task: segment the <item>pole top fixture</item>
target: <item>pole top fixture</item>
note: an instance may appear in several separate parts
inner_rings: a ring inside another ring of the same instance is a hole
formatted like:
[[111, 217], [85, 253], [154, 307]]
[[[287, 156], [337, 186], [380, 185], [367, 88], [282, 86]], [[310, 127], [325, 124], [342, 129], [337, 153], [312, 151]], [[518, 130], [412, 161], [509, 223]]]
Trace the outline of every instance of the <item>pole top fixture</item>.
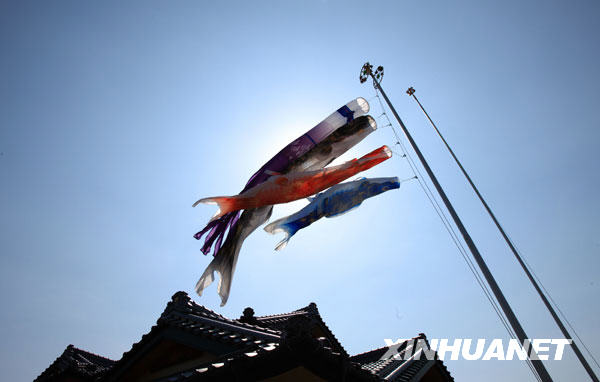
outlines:
[[360, 73], [359, 78], [361, 83], [363, 83], [367, 81], [369, 75], [371, 75], [372, 71], [372, 65], [368, 62], [366, 62], [363, 66]]
[[413, 95], [415, 93], [415, 89], [413, 87], [409, 87], [407, 91], [406, 92], [409, 96]]
[[359, 78], [361, 83], [367, 82], [368, 76], [370, 76], [379, 83], [382, 80], [384, 72], [384, 68], [382, 66], [378, 66], [374, 73], [373, 70], [373, 65], [372, 65], [368, 62], [366, 62], [363, 66], [361, 70]]

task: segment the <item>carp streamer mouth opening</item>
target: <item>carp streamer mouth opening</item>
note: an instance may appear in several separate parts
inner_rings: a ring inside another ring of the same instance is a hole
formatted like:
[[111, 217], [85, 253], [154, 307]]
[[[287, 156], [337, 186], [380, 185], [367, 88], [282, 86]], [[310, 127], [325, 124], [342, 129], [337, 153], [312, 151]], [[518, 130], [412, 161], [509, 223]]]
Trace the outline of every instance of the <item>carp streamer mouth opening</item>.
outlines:
[[362, 111], [364, 115], [370, 111], [370, 106], [368, 102], [365, 98], [361, 97], [357, 97], [359, 98], [356, 98], [356, 103], [357, 103], [359, 107], [358, 109]]
[[371, 129], [371, 131], [375, 131], [377, 128], [377, 124], [374, 118], [369, 115], [368, 116], [369, 122], [369, 126]]
[[384, 145], [383, 148], [384, 153], [386, 154], [388, 158], [391, 158], [392, 156], [392, 152], [390, 148], [386, 145]]

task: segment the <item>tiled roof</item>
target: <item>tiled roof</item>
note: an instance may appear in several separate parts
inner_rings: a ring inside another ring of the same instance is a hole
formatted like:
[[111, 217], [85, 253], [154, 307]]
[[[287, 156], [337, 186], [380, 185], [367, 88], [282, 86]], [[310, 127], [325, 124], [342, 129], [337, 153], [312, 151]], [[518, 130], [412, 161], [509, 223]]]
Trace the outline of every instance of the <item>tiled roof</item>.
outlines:
[[[406, 349], [406, 345], [409, 341], [408, 340], [400, 344], [396, 350], [395, 348], [392, 355], [390, 347], [387, 346], [376, 349], [350, 357], [351, 360], [360, 364], [362, 369], [367, 370], [372, 373], [383, 379], [387, 378], [403, 364], [406, 362], [401, 356], [403, 355]], [[400, 357], [391, 357], [391, 356], [399, 353]], [[416, 337], [413, 339], [417, 339], [421, 337]]]
[[382, 358], [389, 350], [389, 346], [385, 346], [380, 348], [375, 349], [362, 353], [357, 354], [350, 357], [352, 361], [364, 364], [376, 361]]
[[[247, 307], [240, 319], [229, 319], [192, 301], [185, 292], [176, 292], [154, 326], [117, 361], [112, 360], [69, 346], [61, 356], [40, 375], [36, 381], [50, 381], [61, 375], [74, 375], [90, 381], [117, 381], [147, 351], [164, 339], [187, 341], [200, 350], [209, 352], [217, 358], [185, 371], [175, 373], [159, 381], [164, 382], [187, 382], [203, 380], [219, 380], [243, 377], [250, 380], [270, 377], [300, 367], [304, 368], [326, 380], [344, 378], [348, 381], [392, 381], [405, 382], [416, 376], [420, 377], [432, 367], [436, 367], [447, 380], [453, 380], [441, 361], [421, 361], [416, 359], [406, 360], [390, 357], [390, 350], [401, 353], [406, 350], [406, 342], [392, 349], [384, 347], [350, 357], [319, 315], [316, 304], [312, 303], [305, 307], [288, 313], [255, 317], [252, 309]], [[426, 337], [421, 333], [417, 339]]]
[[376, 376], [362, 369], [359, 364], [349, 362], [347, 357], [325, 345], [325, 343], [312, 337], [306, 331], [301, 333], [294, 333], [283, 339], [282, 343], [273, 343], [261, 346], [256, 351], [248, 352], [238, 352], [234, 354], [229, 354], [200, 366], [162, 379], [156, 382], [188, 382], [220, 380], [257, 380], [270, 377], [298, 367], [302, 367], [326, 380], [338, 380], [342, 376], [348, 381], [358, 381], [373, 382], [381, 380]]
[[415, 376], [421, 372], [425, 372], [431, 367], [438, 367], [440, 372], [446, 376], [447, 380], [453, 380], [445, 366], [440, 360], [434, 360], [420, 359], [420, 355], [416, 354], [411, 357], [405, 357], [407, 351], [412, 351], [413, 347], [407, 348], [408, 344], [420, 339], [427, 341], [425, 336], [422, 332], [419, 336], [413, 338], [396, 345], [392, 348], [387, 346], [352, 356], [350, 360], [359, 363], [362, 369], [370, 372], [378, 377], [382, 380], [398, 382], [407, 382], [412, 380]]
[[92, 380], [108, 371], [116, 362], [107, 358], [77, 348], [72, 345], [68, 345], [64, 352], [43, 372], [34, 380], [39, 382], [46, 381], [57, 377], [62, 374], [71, 373], [86, 379]]
[[439, 360], [415, 359], [410, 361], [406, 361], [384, 379], [387, 381], [398, 382], [409, 382], [413, 381], [415, 377], [420, 376], [417, 378], [421, 379], [427, 372], [430, 368], [437, 368], [440, 374], [444, 375], [446, 381], [454, 381], [453, 377], [450, 374], [443, 362]]
[[276, 341], [280, 339], [281, 335], [281, 331], [241, 322], [237, 320], [230, 320], [208, 309], [193, 302], [185, 292], [178, 292], [173, 297], [157, 322], [157, 325], [169, 325], [197, 335], [202, 335], [214, 338], [218, 338], [223, 341], [234, 343]]
[[256, 317], [256, 324], [260, 326], [280, 330], [284, 330], [291, 320], [301, 317], [307, 318], [318, 325], [323, 331], [330, 342], [333, 349], [339, 352], [345, 356], [349, 355], [325, 323], [320, 315], [317, 307], [315, 303], [311, 302], [308, 306], [288, 313], [274, 315], [260, 316]]
[[258, 360], [270, 362], [275, 360], [277, 354], [280, 348], [279, 343], [267, 343], [269, 344], [259, 345], [254, 351], [241, 351], [229, 354], [216, 360], [207, 363], [198, 367], [157, 380], [156, 382], [175, 382], [190, 381], [212, 377], [232, 373], [234, 369], [239, 369], [240, 364], [248, 365], [248, 363]]
[[278, 342], [282, 336], [280, 331], [228, 319], [208, 309], [193, 302], [185, 292], [176, 292], [157, 321], [157, 323], [147, 334], [143, 335], [139, 342], [133, 344], [131, 349], [124, 353], [122, 357], [113, 368], [109, 374], [113, 374], [132, 359], [136, 354], [164, 329], [169, 328], [175, 328], [194, 335], [230, 345], [236, 349], [253, 349], [263, 344], [271, 342]]

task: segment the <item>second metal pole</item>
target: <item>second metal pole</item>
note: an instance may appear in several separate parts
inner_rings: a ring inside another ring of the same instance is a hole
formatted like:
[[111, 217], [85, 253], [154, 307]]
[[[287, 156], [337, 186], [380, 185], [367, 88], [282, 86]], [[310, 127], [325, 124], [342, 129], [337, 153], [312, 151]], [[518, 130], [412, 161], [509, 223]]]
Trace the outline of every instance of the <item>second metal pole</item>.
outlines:
[[488, 213], [511, 250], [532, 284], [564, 336], [572, 341], [571, 345], [573, 350], [586, 371], [594, 382], [600, 382], [598, 378], [569, 333], [543, 292], [510, 239], [483, 197], [458, 159], [433, 121], [423, 107], [415, 95], [415, 91], [412, 87], [408, 89], [407, 93], [414, 98], [425, 115], [443, 142], [465, 177]]
[[[382, 87], [370, 70], [369, 74], [373, 80], [376, 87], [381, 93], [401, 127], [403, 131], [426, 171], [448, 210], [482, 272], [519, 340], [523, 344], [527, 343], [529, 340], [526, 334], [488, 267], [481, 255], [479, 251], [441, 186], [428, 164], [426, 160], [388, 98]], [[545, 382], [552, 382], [552, 379], [541, 361], [535, 356], [536, 359], [530, 359], [534, 368], [540, 377]], [[531, 353], [535, 354], [532, 348]]]

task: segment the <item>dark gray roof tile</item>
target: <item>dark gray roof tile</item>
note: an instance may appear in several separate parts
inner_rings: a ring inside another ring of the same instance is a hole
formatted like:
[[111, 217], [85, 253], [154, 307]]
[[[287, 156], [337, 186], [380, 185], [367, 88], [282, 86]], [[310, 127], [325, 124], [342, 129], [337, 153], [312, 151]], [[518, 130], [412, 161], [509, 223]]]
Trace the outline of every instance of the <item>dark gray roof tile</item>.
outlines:
[[39, 382], [51, 380], [63, 374], [71, 373], [86, 379], [92, 380], [108, 371], [116, 362], [116, 361], [79, 349], [72, 345], [68, 345], [62, 354], [43, 372], [34, 380]]

